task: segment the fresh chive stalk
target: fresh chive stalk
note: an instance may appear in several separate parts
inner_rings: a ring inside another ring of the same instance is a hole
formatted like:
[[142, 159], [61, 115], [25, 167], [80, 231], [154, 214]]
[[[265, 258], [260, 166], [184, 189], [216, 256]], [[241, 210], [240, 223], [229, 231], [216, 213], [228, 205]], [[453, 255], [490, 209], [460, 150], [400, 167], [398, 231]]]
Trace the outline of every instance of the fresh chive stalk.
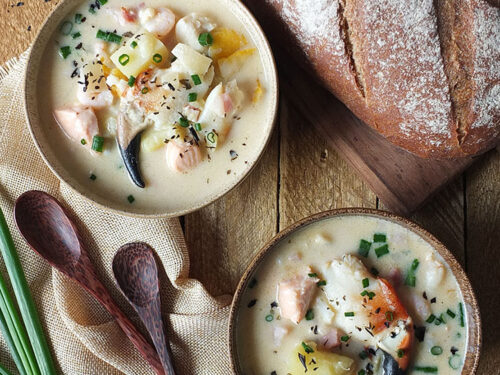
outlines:
[[11, 374], [5, 367], [0, 364], [0, 375], [11, 375]]
[[19, 307], [38, 365], [42, 374], [47, 375], [56, 374], [54, 363], [45, 337], [35, 305], [30, 291], [17, 253], [3, 213], [0, 208], [0, 249]]
[[8, 328], [6, 321], [2, 312], [0, 310], [0, 329], [9, 349], [15, 364], [19, 371], [21, 375], [26, 375], [26, 371], [25, 371], [20, 357], [18, 353], [11, 334]]

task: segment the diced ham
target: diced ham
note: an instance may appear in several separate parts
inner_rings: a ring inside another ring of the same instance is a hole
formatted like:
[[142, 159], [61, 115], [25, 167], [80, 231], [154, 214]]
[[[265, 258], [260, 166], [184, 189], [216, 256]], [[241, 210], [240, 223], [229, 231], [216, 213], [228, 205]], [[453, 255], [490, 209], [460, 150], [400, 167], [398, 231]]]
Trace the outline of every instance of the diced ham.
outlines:
[[316, 290], [316, 285], [317, 279], [313, 277], [309, 277], [306, 272], [304, 276], [298, 275], [290, 279], [279, 282], [278, 289], [278, 302], [281, 314], [282, 317], [288, 319], [297, 324], [303, 319], [308, 309]]
[[54, 111], [54, 116], [58, 124], [64, 131], [67, 136], [73, 140], [80, 143], [85, 146], [90, 148], [94, 136], [99, 134], [98, 121], [93, 109], [91, 107], [76, 105], [75, 106], [59, 108]]
[[193, 168], [197, 165], [202, 161], [202, 156], [200, 148], [196, 145], [192, 145], [188, 143], [179, 144], [175, 141], [170, 141], [167, 145], [166, 150], [167, 166], [172, 170], [178, 172], [184, 172], [189, 170]]
[[331, 350], [339, 346], [340, 346], [341, 342], [340, 339], [341, 335], [339, 330], [335, 328], [332, 328], [328, 333], [321, 338], [319, 342], [319, 346], [320, 350]]

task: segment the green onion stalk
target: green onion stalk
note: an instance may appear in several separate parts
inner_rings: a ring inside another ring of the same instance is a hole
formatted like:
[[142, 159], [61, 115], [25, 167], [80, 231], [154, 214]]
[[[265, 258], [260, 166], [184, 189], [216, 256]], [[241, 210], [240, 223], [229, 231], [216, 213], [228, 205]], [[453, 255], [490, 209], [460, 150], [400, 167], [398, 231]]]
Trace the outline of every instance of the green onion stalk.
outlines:
[[11, 374], [6, 368], [1, 365], [0, 366], [0, 375], [11, 375]]
[[[0, 208], [0, 250], [3, 257], [22, 317], [40, 370], [43, 375], [49, 375], [56, 374], [55, 366], [44, 334], [36, 308], [30, 291], [17, 253], [2, 210]], [[4, 311], [4, 318], [7, 319]]]

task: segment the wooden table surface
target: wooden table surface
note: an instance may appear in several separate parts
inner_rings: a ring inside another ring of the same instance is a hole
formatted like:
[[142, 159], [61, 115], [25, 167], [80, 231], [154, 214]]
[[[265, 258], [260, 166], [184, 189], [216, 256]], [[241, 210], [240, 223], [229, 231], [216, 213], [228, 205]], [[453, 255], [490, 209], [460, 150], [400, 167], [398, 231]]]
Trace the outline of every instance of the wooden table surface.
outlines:
[[[282, 95], [280, 117], [273, 138], [258, 166], [244, 182], [222, 199], [200, 211], [186, 216], [183, 220], [191, 257], [191, 276], [200, 279], [213, 294], [232, 293], [243, 271], [250, 259], [275, 233], [296, 221], [311, 214], [328, 209], [346, 207], [384, 207], [366, 185], [344, 161], [304, 119], [298, 118]], [[450, 248], [467, 272], [477, 293], [481, 309], [484, 339], [479, 374], [500, 374], [500, 258], [497, 253], [500, 248], [500, 151], [491, 151], [411, 217], [415, 221], [434, 234]], [[0, 25], [3, 36], [0, 40], [0, 64], [24, 51], [30, 44], [45, 18], [58, 3], [54, 0], [27, 0], [23, 2], [0, 0]]]

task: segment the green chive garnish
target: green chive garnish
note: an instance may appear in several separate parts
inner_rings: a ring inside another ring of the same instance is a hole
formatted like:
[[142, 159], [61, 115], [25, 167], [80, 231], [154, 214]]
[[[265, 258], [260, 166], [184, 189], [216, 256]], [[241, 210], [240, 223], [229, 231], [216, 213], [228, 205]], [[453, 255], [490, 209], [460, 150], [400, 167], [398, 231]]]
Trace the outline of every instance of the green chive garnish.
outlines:
[[130, 60], [130, 58], [128, 54], [121, 54], [118, 59], [119, 63], [123, 66], [127, 65], [127, 64]]
[[437, 356], [442, 354], [443, 350], [442, 347], [438, 346], [433, 346], [430, 351], [432, 355], [433, 355]]
[[431, 323], [435, 321], [434, 320], [436, 319], [436, 316], [433, 314], [431, 314], [426, 320], [427, 323]]
[[364, 278], [362, 281], [362, 284], [363, 288], [367, 288], [369, 285], [369, 280], [368, 278]]
[[386, 234], [380, 233], [375, 233], [373, 237], [373, 241], [376, 242], [386, 242]]
[[184, 117], [180, 117], [178, 121], [181, 126], [184, 127], [189, 127], [189, 121]]
[[193, 102], [197, 100], [197, 93], [189, 93], [188, 96], [188, 100], [189, 102]]
[[375, 249], [375, 253], [377, 257], [378, 258], [389, 253], [389, 249], [387, 244], [384, 245], [379, 247]]
[[120, 36], [112, 32], [106, 32], [102, 30], [98, 30], [96, 34], [96, 37], [103, 40], [110, 42], [117, 43], [115, 44], [120, 44], [122, 40], [122, 36]]
[[354, 315], [354, 312], [346, 312], [344, 313], [345, 317], [354, 317], [355, 313]]
[[456, 314], [452, 311], [449, 309], [448, 308], [446, 313], [452, 318], [452, 319], [456, 317]]
[[371, 301], [373, 298], [374, 298], [376, 294], [373, 292], [368, 292], [367, 295]]
[[93, 138], [92, 145], [91, 149], [97, 152], [102, 152], [104, 142], [104, 138], [100, 136], [96, 135]]
[[87, 142], [86, 141], [83, 137], [80, 142], [81, 142], [82, 145], [86, 145]]
[[200, 44], [200, 45], [205, 46], [212, 45], [213, 41], [213, 38], [211, 34], [207, 32], [199, 35], [198, 40]]
[[59, 53], [62, 58], [65, 59], [71, 54], [71, 47], [67, 46], [64, 46], [60, 48]]
[[149, 88], [148, 87], [144, 87], [141, 89], [141, 93], [143, 94], [147, 94], [149, 92]]
[[82, 22], [83, 17], [82, 14], [77, 13], [76, 15], [75, 13], [75, 23], [77, 24], [81, 24]]
[[131, 205], [135, 200], [135, 199], [133, 195], [129, 195], [127, 198], [128, 201]]
[[366, 373], [364, 369], [362, 369], [358, 371], [358, 375], [366, 375]]
[[153, 57], [153, 61], [156, 63], [160, 63], [162, 61], [162, 57], [161, 55], [157, 53], [157, 55], [156, 53]]
[[134, 76], [130, 76], [128, 82], [128, 86], [133, 87], [135, 83], [136, 78]]
[[402, 358], [403, 357], [405, 353], [403, 349], [398, 349], [397, 354], [398, 358]]
[[359, 353], [359, 357], [363, 360], [367, 358], [368, 358], [368, 353], [365, 351], [363, 351]]
[[94, 14], [96, 13], [95, 4], [91, 4], [89, 8], [89, 13]]
[[72, 34], [72, 38], [75, 39], [81, 37], [81, 33], [80, 32], [76, 32]]
[[314, 278], [318, 277], [317, 273], [308, 273], [308, 276]]
[[97, 1], [101, 6], [106, 4], [108, 1], [109, 0], [97, 0]]
[[273, 315], [271, 314], [267, 314], [269, 315], [266, 315], [265, 319], [267, 322], [271, 322], [273, 319]]
[[385, 317], [388, 322], [392, 322], [394, 319], [394, 315], [392, 311], [388, 311], [385, 313]]
[[438, 368], [433, 366], [427, 366], [423, 367], [419, 366], [415, 366], [414, 369], [416, 371], [418, 371], [426, 373], [436, 373], [438, 372]]
[[449, 361], [448, 362], [450, 367], [455, 370], [459, 369], [459, 368], [461, 364], [460, 356], [458, 355], [453, 355], [449, 357]]
[[88, 177], [93, 181], [95, 181], [97, 178], [98, 177], [94, 174], [92, 174]]
[[131, 41], [133, 42], [129, 45], [134, 49], [137, 47], [137, 42], [135, 41]]
[[326, 280], [321, 280], [316, 283], [316, 284], [318, 287], [325, 286], [326, 284]]
[[200, 123], [195, 123], [194, 126], [196, 131], [201, 131], [202, 129], [202, 127]]
[[200, 78], [199, 75], [195, 74], [196, 75], [191, 75], [192, 80], [195, 85], [200, 85], [202, 83]]
[[346, 342], [351, 338], [349, 337], [351, 336], [345, 335], [340, 338], [342, 342]]
[[304, 349], [305, 352], [309, 354], [314, 352], [314, 350], [308, 345], [304, 342], [301, 343], [301, 344]]
[[309, 321], [313, 319], [314, 319], [314, 311], [311, 309], [309, 309], [306, 313], [305, 317], [307, 321]]
[[464, 313], [463, 305], [460, 301], [459, 306], [460, 326], [463, 327], [465, 326], [465, 322]]
[[68, 21], [66, 21], [61, 25], [60, 30], [60, 32], [64, 35], [68, 35], [71, 33], [73, 26], [72, 22]]
[[371, 242], [370, 242], [363, 239], [360, 242], [359, 248], [358, 251], [359, 254], [364, 257], [368, 257], [368, 254], [371, 247]]
[[365, 290], [361, 292], [360, 295], [362, 296], [366, 296], [368, 293], [369, 292]]
[[412, 287], [415, 287], [416, 283], [416, 271], [419, 265], [419, 261], [418, 259], [414, 259], [405, 279], [405, 284]]

